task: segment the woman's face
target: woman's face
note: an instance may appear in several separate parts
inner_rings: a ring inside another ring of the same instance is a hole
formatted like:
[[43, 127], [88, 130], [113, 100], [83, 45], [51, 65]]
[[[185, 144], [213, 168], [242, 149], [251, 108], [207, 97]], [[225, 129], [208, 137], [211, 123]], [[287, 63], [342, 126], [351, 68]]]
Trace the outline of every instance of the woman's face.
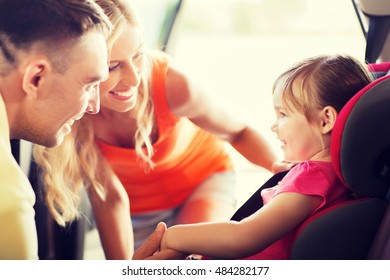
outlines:
[[126, 27], [119, 35], [119, 36], [113, 44], [110, 54], [109, 61], [109, 78], [101, 84], [100, 89], [101, 106], [117, 112], [126, 112], [134, 108], [137, 101], [138, 88], [141, 80], [141, 74], [144, 68], [144, 59], [143, 55], [144, 45], [143, 37], [139, 28]]

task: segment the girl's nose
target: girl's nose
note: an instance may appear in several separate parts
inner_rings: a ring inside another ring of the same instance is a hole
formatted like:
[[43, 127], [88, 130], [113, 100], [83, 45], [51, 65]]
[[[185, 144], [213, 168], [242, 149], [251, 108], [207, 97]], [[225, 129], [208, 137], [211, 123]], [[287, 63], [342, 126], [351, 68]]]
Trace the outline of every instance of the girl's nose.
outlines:
[[276, 121], [271, 125], [270, 129], [271, 127], [271, 131], [276, 132], [277, 128], [277, 122]]

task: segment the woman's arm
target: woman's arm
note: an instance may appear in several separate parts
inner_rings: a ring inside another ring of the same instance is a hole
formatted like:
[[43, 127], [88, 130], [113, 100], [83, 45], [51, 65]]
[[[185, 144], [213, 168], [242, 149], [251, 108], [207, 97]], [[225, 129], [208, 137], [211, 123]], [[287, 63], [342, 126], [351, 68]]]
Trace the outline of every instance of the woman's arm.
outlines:
[[216, 258], [229, 259], [235, 259], [247, 257], [259, 252], [294, 229], [306, 219], [320, 204], [322, 200], [319, 196], [311, 196], [294, 193], [281, 193], [254, 214], [239, 222], [232, 221], [219, 223], [203, 223], [187, 225], [179, 225], [168, 228], [163, 237], [162, 244], [162, 249], [168, 248], [183, 252], [199, 254]]
[[168, 103], [173, 113], [179, 117], [188, 117], [194, 124], [228, 142], [241, 154], [250, 161], [255, 164], [265, 168], [274, 173], [291, 168], [291, 165], [280, 163], [277, 158], [270, 145], [262, 135], [254, 129], [235, 118], [221, 107], [210, 99], [208, 93], [197, 85], [193, 83], [182, 73], [171, 65], [167, 73], [166, 88], [166, 94]]
[[134, 251], [134, 243], [132, 226], [130, 216], [130, 205], [128, 197], [121, 183], [115, 174], [112, 171], [108, 173], [110, 177], [105, 179], [106, 197], [105, 201], [102, 201], [95, 191], [89, 189], [89, 195], [94, 215], [106, 259], [117, 259], [121, 260], [126, 259], [131, 259]]

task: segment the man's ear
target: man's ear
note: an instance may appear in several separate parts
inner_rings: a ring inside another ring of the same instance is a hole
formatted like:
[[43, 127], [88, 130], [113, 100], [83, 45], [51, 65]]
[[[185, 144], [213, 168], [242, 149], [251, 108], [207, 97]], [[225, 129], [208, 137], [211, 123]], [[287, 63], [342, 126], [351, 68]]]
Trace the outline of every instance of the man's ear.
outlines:
[[22, 83], [22, 87], [25, 93], [30, 96], [34, 98], [38, 97], [38, 90], [44, 77], [48, 72], [50, 70], [50, 66], [47, 60], [41, 59], [37, 60], [34, 60], [29, 63], [25, 66], [23, 78]]
[[338, 114], [335, 108], [331, 106], [327, 106], [321, 110], [321, 121], [320, 130], [322, 134], [326, 134], [330, 132], [333, 128]]

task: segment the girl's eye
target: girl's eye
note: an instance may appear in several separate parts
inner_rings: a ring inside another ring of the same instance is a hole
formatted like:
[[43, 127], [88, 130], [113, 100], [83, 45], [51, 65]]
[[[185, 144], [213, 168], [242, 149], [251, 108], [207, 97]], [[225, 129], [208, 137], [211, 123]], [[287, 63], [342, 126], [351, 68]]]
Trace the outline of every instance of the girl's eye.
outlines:
[[115, 71], [120, 65], [120, 63], [118, 62], [112, 62], [114, 63], [110, 63], [109, 66], [109, 71], [112, 72], [110, 71]]

